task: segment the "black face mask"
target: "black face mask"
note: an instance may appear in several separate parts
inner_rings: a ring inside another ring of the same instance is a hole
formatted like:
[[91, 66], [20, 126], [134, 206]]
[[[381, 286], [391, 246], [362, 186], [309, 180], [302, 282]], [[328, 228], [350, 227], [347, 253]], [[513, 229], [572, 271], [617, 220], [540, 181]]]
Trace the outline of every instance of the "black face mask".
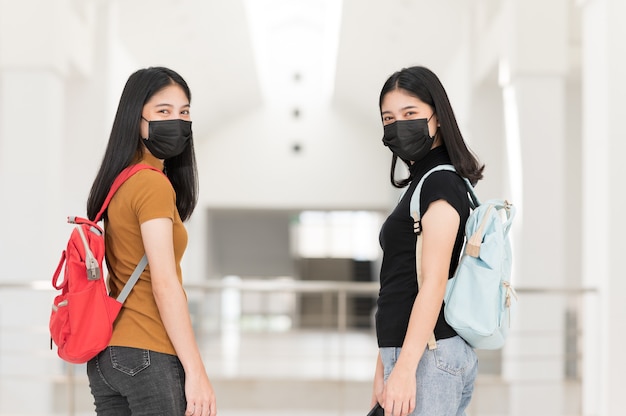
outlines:
[[149, 125], [149, 131], [148, 138], [143, 139], [144, 143], [153, 156], [159, 159], [168, 159], [177, 156], [183, 152], [188, 144], [192, 137], [191, 121], [179, 119], [168, 120], [148, 121]]
[[430, 150], [434, 142], [434, 138], [430, 136], [428, 126], [429, 119], [415, 119], [413, 120], [399, 120], [384, 126], [384, 130], [383, 143], [398, 157], [406, 161], [417, 161], [423, 158]]

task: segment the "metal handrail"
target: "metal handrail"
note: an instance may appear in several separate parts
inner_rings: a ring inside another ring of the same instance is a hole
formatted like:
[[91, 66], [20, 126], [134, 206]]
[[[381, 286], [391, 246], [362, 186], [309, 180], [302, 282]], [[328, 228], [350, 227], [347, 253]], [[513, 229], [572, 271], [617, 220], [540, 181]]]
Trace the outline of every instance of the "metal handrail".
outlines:
[[[290, 291], [298, 293], [318, 293], [342, 291], [357, 294], [376, 294], [379, 288], [379, 283], [375, 281], [369, 282], [322, 280], [309, 281], [262, 278], [243, 278], [239, 281], [209, 280], [202, 282], [185, 283], [184, 287], [192, 290], [209, 291], [219, 289], [235, 288], [244, 291], [258, 291], [263, 292], [280, 291]], [[596, 293], [599, 289], [592, 287], [583, 287], [567, 286], [559, 287], [515, 286], [516, 293], [538, 294], [550, 294], [548, 293], [575, 295], [589, 293]], [[57, 291], [51, 285], [50, 280], [40, 280], [24, 281], [14, 280], [12, 281], [0, 281], [0, 290], [9, 289], [31, 289], [39, 291]]]
[[[345, 331], [347, 327], [348, 295], [376, 295], [380, 287], [377, 281], [368, 282], [322, 280], [310, 281], [264, 278], [245, 278], [237, 280], [209, 280], [202, 282], [184, 283], [185, 289], [193, 291], [197, 290], [204, 294], [225, 289], [236, 289], [243, 292], [287, 292], [296, 294], [311, 293], [336, 293], [338, 301], [337, 322], [338, 331]], [[516, 287], [516, 292], [520, 294], [550, 294], [577, 295], [597, 292], [597, 288], [569, 287]], [[49, 281], [36, 280], [27, 282], [0, 282], [0, 290], [11, 289], [54, 290]]]
[[[340, 332], [347, 331], [349, 314], [348, 305], [348, 297], [353, 296], [377, 296], [380, 287], [378, 281], [366, 282], [322, 280], [314, 281], [308, 281], [279, 278], [250, 278], [215, 280], [209, 280], [202, 282], [191, 282], [184, 285], [187, 292], [206, 296], [212, 294], [218, 294], [225, 290], [234, 289], [241, 292], [246, 292], [272, 294], [276, 293], [333, 295], [337, 296], [336, 324], [334, 328]], [[516, 287], [516, 292], [522, 296], [527, 295], [559, 295], [567, 297], [573, 297], [597, 293], [599, 289], [591, 287], [575, 287], [571, 286], [563, 287], [528, 287]], [[19, 290], [48, 292], [52, 295], [56, 291], [48, 280], [14, 281], [0, 281], [0, 292]], [[67, 410], [69, 415], [76, 415], [74, 391], [76, 384], [85, 381], [74, 376], [74, 366], [66, 366], [64, 379], [68, 389], [68, 405]], [[569, 360], [573, 357], [565, 357]], [[578, 352], [574, 352], [577, 356]]]

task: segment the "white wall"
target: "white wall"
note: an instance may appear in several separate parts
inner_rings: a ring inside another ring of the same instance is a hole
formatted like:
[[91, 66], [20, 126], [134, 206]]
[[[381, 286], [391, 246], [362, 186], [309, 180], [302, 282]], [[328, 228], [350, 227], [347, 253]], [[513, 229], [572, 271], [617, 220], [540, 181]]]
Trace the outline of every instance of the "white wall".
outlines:
[[[188, 45], [172, 54], [151, 38], [153, 33], [175, 36], [142, 17], [142, 5], [154, 5], [152, 17], [164, 3], [137, 2], [128, 10], [122, 2], [25, 0], [18, 2], [0, 0], [0, 192], [3, 196], [0, 206], [0, 281], [49, 280], [70, 229], [62, 222], [66, 215], [84, 213], [85, 198], [103, 152], [113, 114], [125, 79], [142, 62], [200, 69], [188, 77], [199, 106], [196, 141], [200, 175], [200, 205], [189, 225], [191, 246], [185, 258], [185, 275], [200, 281], [206, 272], [207, 208], [316, 209], [389, 209], [397, 195], [389, 183], [390, 152], [381, 144], [382, 129], [377, 116], [376, 95], [391, 62], [422, 63], [437, 62], [463, 130], [474, 149], [487, 164], [486, 179], [478, 191], [490, 197], [515, 194], [503, 139], [504, 124], [502, 95], [496, 82], [500, 62], [508, 60], [518, 95], [522, 166], [512, 166], [523, 174], [524, 216], [517, 244], [522, 282], [543, 287], [584, 283], [600, 290], [602, 308], [587, 327], [594, 336], [587, 345], [586, 414], [597, 415], [619, 410], [620, 350], [624, 340], [621, 265], [624, 232], [622, 187], [624, 134], [620, 124], [624, 114], [624, 49], [623, 0], [496, 1], [478, 0], [463, 4], [462, 12], [486, 11], [481, 19], [472, 20], [463, 14], [449, 17], [444, 47], [438, 50], [431, 22], [439, 18], [428, 13], [426, 2], [401, 2], [405, 16], [384, 15], [392, 31], [376, 24], [390, 2], [348, 3], [347, 12], [360, 13], [346, 18], [340, 55], [341, 94], [333, 106], [303, 105], [298, 119], [289, 112], [264, 105], [254, 81], [249, 45], [240, 30], [246, 21], [237, 21], [238, 36], [229, 36], [229, 21], [214, 13], [219, 3], [211, 2], [212, 39]], [[181, 43], [192, 39], [194, 31], [187, 22], [203, 22], [200, 14], [186, 21]], [[428, 51], [438, 51], [444, 59], [421, 55], [420, 42], [430, 42]], [[574, 13], [583, 13], [582, 30], [569, 29]], [[530, 302], [528, 308], [555, 310], [554, 304]], [[242, 11], [241, 2], [230, 7], [229, 20]], [[229, 55], [243, 50], [246, 55], [233, 60]], [[11, 315], [2, 304], [0, 312], [5, 319]], [[168, 48], [175, 48], [179, 40], [168, 39]], [[365, 29], [357, 27], [362, 20], [370, 23]], [[293, 151], [294, 143], [302, 146], [299, 154]], [[520, 368], [516, 374], [526, 376], [530, 372]], [[555, 219], [542, 215], [552, 209]], [[461, 29], [452, 37], [451, 26]], [[238, 47], [227, 47], [234, 38]], [[213, 42], [221, 45], [207, 52]], [[560, 352], [559, 340], [552, 350]]]
[[[387, 209], [392, 193], [389, 177], [391, 154], [382, 144], [382, 127], [377, 120], [357, 119], [336, 108], [303, 108], [301, 119], [293, 121], [290, 113], [263, 108], [250, 114], [244, 114], [238, 122], [223, 126], [209, 137], [197, 141], [197, 154], [201, 179], [201, 205], [208, 207], [231, 208], [267, 208], [286, 209], [297, 208], [320, 209]], [[295, 153], [292, 148], [296, 142], [301, 146], [301, 152]]]

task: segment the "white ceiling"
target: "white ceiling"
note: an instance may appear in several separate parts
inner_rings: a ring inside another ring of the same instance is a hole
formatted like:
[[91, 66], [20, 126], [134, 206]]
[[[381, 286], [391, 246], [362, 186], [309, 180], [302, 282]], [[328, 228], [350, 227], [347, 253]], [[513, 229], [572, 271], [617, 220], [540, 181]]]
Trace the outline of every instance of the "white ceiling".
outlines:
[[376, 114], [379, 91], [387, 77], [401, 68], [414, 65], [424, 65], [439, 73], [456, 53], [461, 38], [468, 35], [469, 9], [470, 1], [460, 0], [395, 0], [391, 1], [379, 0], [345, 0], [337, 65], [335, 100], [343, 105], [349, 106], [367, 114]]
[[[256, 109], [264, 103], [258, 77], [244, 0], [215, 1], [211, 0], [135, 0], [120, 2], [116, 6], [117, 38], [137, 66], [165, 65], [177, 70], [189, 83], [193, 93], [194, 124], [196, 132], [207, 134], [217, 126]], [[344, 0], [342, 5], [334, 85], [333, 103], [346, 111], [369, 118], [376, 115], [378, 92], [384, 81], [392, 72], [406, 66], [423, 64], [437, 71], [445, 67], [461, 37], [468, 35], [469, 21], [469, 2], [464, 0]], [[275, 8], [275, 26], [305, 24], [304, 20], [300, 22], [289, 21], [293, 14], [280, 12], [299, 3], [305, 6], [315, 0], [264, 0], [268, 7]], [[285, 86], [293, 80], [285, 78]]]
[[180, 73], [188, 82], [192, 91], [195, 131], [206, 131], [216, 123], [222, 123], [262, 104], [244, 8], [241, 0], [216, 1], [196, 0], [142, 0], [138, 1], [126, 1], [118, 8], [119, 22], [119, 38], [139, 67], [165, 65]]

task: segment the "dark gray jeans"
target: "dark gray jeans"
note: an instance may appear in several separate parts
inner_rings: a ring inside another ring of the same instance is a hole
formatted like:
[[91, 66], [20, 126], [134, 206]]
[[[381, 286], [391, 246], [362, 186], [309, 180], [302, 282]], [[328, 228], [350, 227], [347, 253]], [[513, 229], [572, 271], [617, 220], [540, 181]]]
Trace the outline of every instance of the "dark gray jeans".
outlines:
[[167, 416], [184, 415], [186, 403], [184, 388], [185, 376], [183, 368], [177, 356], [147, 350], [125, 347], [117, 347], [113, 346], [105, 349], [97, 356], [88, 362], [87, 370], [90, 386], [98, 416], [156, 416], [160, 415]]

